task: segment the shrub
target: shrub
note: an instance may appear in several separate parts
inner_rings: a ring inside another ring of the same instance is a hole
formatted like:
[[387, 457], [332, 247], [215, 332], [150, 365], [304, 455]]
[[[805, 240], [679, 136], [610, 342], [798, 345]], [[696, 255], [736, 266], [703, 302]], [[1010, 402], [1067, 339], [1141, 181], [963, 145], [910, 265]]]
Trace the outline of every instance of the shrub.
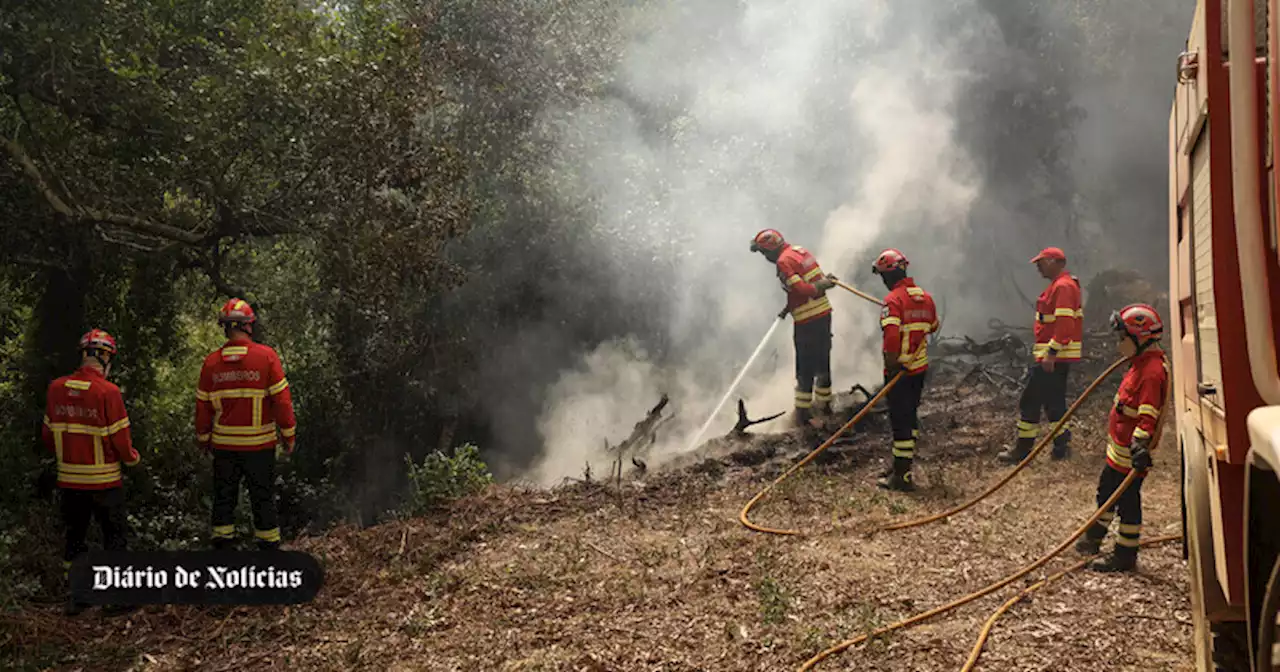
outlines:
[[447, 455], [440, 451], [435, 451], [425, 456], [420, 464], [414, 462], [410, 456], [405, 456], [408, 472], [409, 486], [406, 501], [400, 510], [401, 515], [412, 516], [421, 515], [435, 509], [448, 502], [481, 491], [494, 480], [485, 462], [480, 458], [478, 448], [472, 444], [467, 443], [455, 449], [452, 455]]

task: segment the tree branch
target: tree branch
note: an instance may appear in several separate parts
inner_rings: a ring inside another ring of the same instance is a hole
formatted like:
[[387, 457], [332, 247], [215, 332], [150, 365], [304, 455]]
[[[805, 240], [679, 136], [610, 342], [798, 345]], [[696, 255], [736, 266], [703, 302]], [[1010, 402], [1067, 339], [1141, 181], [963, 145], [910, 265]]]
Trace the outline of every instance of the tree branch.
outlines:
[[188, 244], [198, 244], [204, 239], [201, 235], [147, 219], [89, 208], [71, 206], [53, 189], [22, 146], [15, 141], [7, 138], [3, 138], [5, 148], [12, 158], [18, 163], [37, 189], [54, 210], [70, 219], [82, 223], [99, 223], [117, 225], [154, 236]]

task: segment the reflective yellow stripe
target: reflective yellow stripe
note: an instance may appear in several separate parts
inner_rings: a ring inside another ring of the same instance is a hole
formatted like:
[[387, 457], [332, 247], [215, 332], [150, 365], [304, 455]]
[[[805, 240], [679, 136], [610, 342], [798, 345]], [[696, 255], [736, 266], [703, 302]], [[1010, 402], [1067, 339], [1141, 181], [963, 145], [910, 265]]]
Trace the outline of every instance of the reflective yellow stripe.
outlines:
[[1054, 312], [1054, 317], [1062, 317], [1075, 318], [1078, 312], [1070, 308], [1057, 308]]
[[1135, 427], [1132, 434], [1132, 438], [1139, 439], [1150, 438], [1151, 435], [1145, 430], [1139, 427]]
[[1155, 406], [1146, 404], [1141, 404], [1137, 410], [1137, 414], [1147, 415], [1154, 418], [1159, 418], [1159, 411]]
[[275, 423], [269, 423], [265, 425], [255, 426], [230, 426], [215, 424], [213, 431], [215, 434], [226, 435], [257, 435], [276, 431], [276, 427]]
[[1056, 317], [1052, 315], [1037, 313], [1036, 316], [1036, 321], [1045, 324], [1053, 323], [1056, 321]]
[[210, 400], [219, 400], [230, 398], [261, 398], [266, 396], [266, 391], [262, 389], [248, 388], [232, 388], [228, 389], [219, 390], [209, 393]]
[[819, 298], [808, 301], [795, 309], [792, 314], [795, 321], [801, 321], [805, 319], [819, 315], [825, 311], [829, 311], [831, 307], [828, 299], [824, 296]]
[[91, 389], [92, 384], [90, 381], [68, 380], [64, 382], [66, 387], [82, 391]]
[[1118, 533], [1124, 535], [1137, 535], [1141, 534], [1142, 524], [1129, 524], [1121, 523], [1118, 527]]
[[816, 277], [822, 275], [822, 271], [820, 267], [815, 267], [809, 271], [804, 274], [803, 279], [806, 281], [810, 281]]
[[46, 414], [43, 419], [43, 424], [51, 429], [52, 429], [52, 423], [50, 419]]
[[898, 448], [915, 448], [915, 443], [914, 439], [907, 439], [905, 440], [893, 440], [893, 447]]
[[219, 525], [217, 526], [213, 526], [212, 530], [213, 534], [216, 538], [229, 538], [234, 536], [235, 530], [235, 525]]
[[1140, 545], [1138, 537], [1130, 537], [1121, 535], [1116, 537], [1116, 546], [1123, 547], [1135, 548]]
[[114, 434], [126, 428], [130, 427], [130, 421], [127, 417], [115, 423], [114, 423], [106, 428], [106, 435], [109, 436]]
[[287, 438], [293, 438], [296, 434], [296, 427], [283, 428], [285, 429], [280, 430], [282, 435]]
[[121, 472], [119, 463], [113, 462], [102, 464], [86, 464], [64, 463], [58, 465], [58, 469], [59, 473], [79, 475], [97, 475], [118, 474]]
[[914, 439], [898, 440], [893, 441], [893, 448], [892, 452], [894, 457], [903, 458], [913, 458], [915, 443]]
[[924, 290], [919, 287], [909, 287], [905, 289], [907, 293], [912, 296], [921, 296], [924, 294]]
[[1038, 424], [1019, 420], [1017, 424], [1017, 434], [1018, 438], [1034, 438], [1038, 435], [1039, 429]]
[[225, 356], [243, 356], [248, 354], [248, 346], [231, 346], [223, 348], [221, 352]]
[[203, 390], [197, 389], [196, 393], [196, 397], [198, 401], [209, 401], [211, 397], [210, 398], [210, 393]]
[[281, 538], [279, 527], [268, 530], [254, 530], [255, 537], [262, 540], [270, 542], [279, 542]]
[[59, 482], [78, 484], [93, 485], [97, 485], [115, 482], [122, 477], [118, 470], [112, 474], [94, 475], [74, 474], [59, 472], [58, 478]]
[[107, 428], [74, 423], [50, 423], [49, 426], [53, 431], [58, 432], [95, 436], [107, 436]]
[[220, 434], [215, 432], [212, 437], [212, 442], [224, 445], [243, 446], [255, 446], [267, 443], [273, 443], [276, 439], [275, 433], [265, 434], [254, 436], [237, 436]]
[[906, 323], [902, 328], [904, 331], [911, 332], [919, 331], [927, 333], [932, 330], [932, 326], [930, 323], [918, 322]]
[[102, 437], [94, 436], [93, 440], [94, 456], [95, 464], [100, 465], [106, 463], [103, 448]]
[[790, 275], [786, 280], [786, 284], [788, 287], [802, 281], [801, 277], [798, 275]]
[[1118, 466], [1126, 468], [1131, 468], [1130, 451], [1128, 447], [1120, 446], [1113, 440], [1108, 443], [1107, 455], [1109, 460]]
[[1065, 424], [1054, 434], [1053, 438], [1057, 438], [1063, 435], [1069, 431], [1069, 426]]
[[211, 439], [211, 434], [197, 434], [197, 440], [202, 443], [208, 443]]
[[891, 316], [889, 317], [882, 318], [881, 323], [882, 327], [893, 325], [901, 325], [901, 318]]
[[279, 382], [271, 386], [267, 390], [268, 394], [273, 396], [281, 392], [289, 386], [287, 379], [282, 378]]

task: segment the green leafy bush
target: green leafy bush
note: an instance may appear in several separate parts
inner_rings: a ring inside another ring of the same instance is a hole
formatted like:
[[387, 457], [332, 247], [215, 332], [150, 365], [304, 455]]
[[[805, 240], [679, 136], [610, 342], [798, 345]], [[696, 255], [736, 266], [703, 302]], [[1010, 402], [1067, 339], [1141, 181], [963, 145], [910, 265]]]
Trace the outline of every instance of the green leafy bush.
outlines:
[[410, 456], [405, 456], [408, 472], [409, 485], [406, 501], [400, 510], [401, 515], [410, 516], [421, 515], [439, 507], [446, 502], [477, 493], [494, 481], [485, 462], [480, 458], [478, 449], [475, 445], [468, 443], [458, 447], [449, 455], [437, 450], [425, 456], [420, 464], [414, 462]]

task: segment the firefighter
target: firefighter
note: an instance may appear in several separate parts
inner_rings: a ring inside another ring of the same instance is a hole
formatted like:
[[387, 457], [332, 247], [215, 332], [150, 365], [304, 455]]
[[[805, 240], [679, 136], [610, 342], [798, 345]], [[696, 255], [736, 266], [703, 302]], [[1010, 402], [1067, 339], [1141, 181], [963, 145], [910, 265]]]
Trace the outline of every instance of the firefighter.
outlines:
[[816, 416], [826, 415], [830, 410], [832, 399], [832, 384], [830, 364], [832, 309], [825, 290], [834, 287], [834, 276], [825, 275], [814, 256], [804, 248], [787, 243], [780, 232], [766, 228], [755, 235], [750, 248], [752, 252], [759, 252], [776, 267], [778, 277], [787, 295], [787, 306], [778, 314], [779, 319], [790, 313], [794, 323], [794, 339], [796, 366], [795, 406], [797, 425], [819, 428], [822, 422]]
[[1117, 512], [1120, 518], [1114, 551], [1108, 558], [1093, 562], [1091, 569], [1105, 572], [1132, 571], [1135, 566], [1142, 521], [1141, 486], [1152, 463], [1150, 452], [1154, 432], [1165, 398], [1169, 376], [1167, 363], [1160, 345], [1163, 324], [1156, 310], [1147, 304], [1133, 304], [1111, 315], [1111, 325], [1117, 337], [1117, 346], [1121, 355], [1130, 359], [1130, 365], [1123, 378], [1110, 413], [1107, 455], [1098, 483], [1097, 502], [1099, 507], [1108, 500], [1131, 470], [1138, 474], [1111, 511], [1105, 513], [1076, 544], [1077, 551], [1085, 555], [1096, 554]]
[[878, 487], [908, 492], [915, 489], [911, 471], [919, 429], [918, 411], [928, 369], [927, 336], [939, 329], [935, 304], [930, 294], [915, 284], [907, 274], [908, 260], [898, 249], [886, 249], [880, 253], [873, 265], [873, 273], [879, 275], [889, 291], [881, 313], [885, 383], [901, 371], [904, 375], [887, 394], [893, 443], [891, 466], [877, 482]]
[[[112, 358], [117, 354], [117, 343], [107, 331], [93, 329], [82, 336], [79, 342], [81, 365], [74, 373], [54, 380], [49, 386], [42, 435], [43, 443], [56, 457], [62, 516], [65, 527], [64, 571], [68, 570], [75, 559], [87, 550], [86, 537], [91, 521], [96, 519], [102, 535], [104, 549], [111, 551], [127, 550], [128, 525], [125, 508], [121, 465], [136, 466], [141, 459], [131, 442], [130, 422], [119, 387], [107, 380]], [[87, 606], [70, 595], [64, 613], [73, 616], [83, 612]], [[104, 613], [122, 613], [133, 608], [112, 605], [104, 608]]]
[[241, 480], [245, 480], [250, 500], [257, 544], [260, 550], [276, 550], [280, 543], [274, 488], [276, 451], [279, 438], [283, 438], [284, 452], [292, 454], [295, 444], [296, 424], [290, 392], [280, 359], [272, 348], [253, 341], [252, 335], [256, 317], [250, 304], [234, 297], [222, 307], [219, 319], [228, 341], [205, 359], [198, 384], [195, 423], [198, 443], [213, 459], [212, 545], [216, 549], [231, 548], [235, 542], [235, 510]]
[[[1034, 329], [1035, 344], [1033, 348], [1034, 363], [1030, 366], [1020, 400], [1020, 418], [1017, 424], [1017, 439], [1014, 446], [998, 454], [998, 460], [1010, 464], [1020, 463], [1036, 444], [1042, 410], [1052, 424], [1063, 418], [1067, 408], [1066, 393], [1071, 364], [1079, 361], [1082, 351], [1082, 325], [1083, 315], [1079, 280], [1066, 270], [1066, 255], [1060, 248], [1047, 247], [1031, 260], [1049, 284], [1037, 299]], [[1071, 431], [1064, 426], [1053, 439], [1052, 458], [1058, 460], [1069, 458]]]

